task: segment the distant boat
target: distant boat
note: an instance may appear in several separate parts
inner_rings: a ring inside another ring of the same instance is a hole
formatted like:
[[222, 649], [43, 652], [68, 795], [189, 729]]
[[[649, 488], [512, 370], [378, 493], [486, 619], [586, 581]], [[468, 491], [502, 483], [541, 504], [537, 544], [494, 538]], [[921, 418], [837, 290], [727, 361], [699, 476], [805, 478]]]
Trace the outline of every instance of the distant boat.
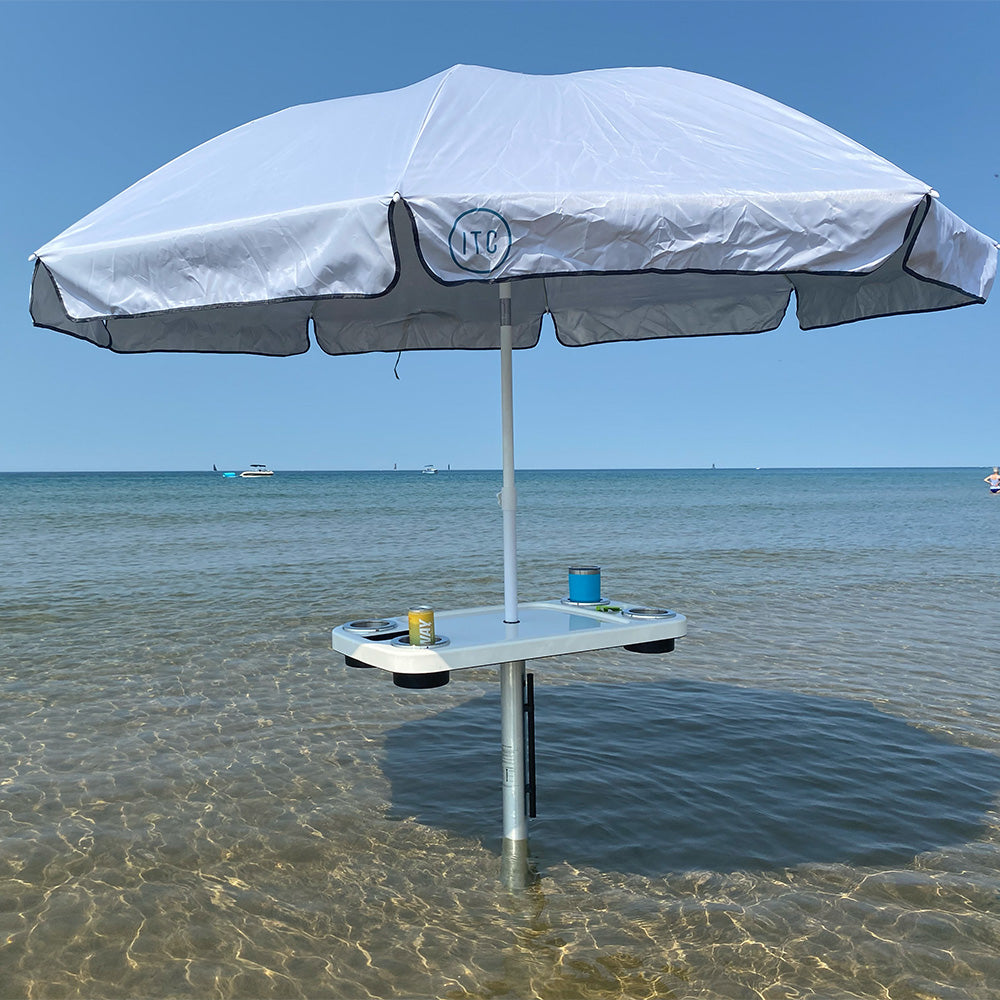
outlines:
[[431, 465], [425, 465], [421, 471], [424, 474], [437, 474], [438, 472], [435, 466]]
[[274, 474], [266, 465], [260, 464], [251, 464], [250, 468], [240, 473], [240, 478], [252, 478], [270, 476]]

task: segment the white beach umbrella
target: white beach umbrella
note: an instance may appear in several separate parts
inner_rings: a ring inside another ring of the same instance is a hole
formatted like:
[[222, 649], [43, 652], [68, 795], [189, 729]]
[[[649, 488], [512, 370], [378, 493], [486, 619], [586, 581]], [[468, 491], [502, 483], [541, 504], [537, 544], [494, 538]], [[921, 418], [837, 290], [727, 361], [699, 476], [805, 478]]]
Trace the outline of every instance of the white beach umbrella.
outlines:
[[997, 245], [943, 207], [932, 188], [834, 130], [754, 92], [705, 76], [664, 68], [611, 69], [557, 76], [531, 76], [472, 66], [458, 66], [401, 90], [294, 107], [241, 126], [178, 157], [102, 206], [37, 251], [31, 297], [33, 321], [117, 352], [184, 351], [291, 355], [307, 351], [312, 339], [328, 354], [437, 349], [500, 349], [503, 410], [504, 620], [517, 622], [510, 350], [535, 345], [546, 312], [564, 345], [771, 330], [780, 325], [793, 293], [799, 326], [812, 329], [880, 316], [944, 309], [986, 301], [996, 272]]

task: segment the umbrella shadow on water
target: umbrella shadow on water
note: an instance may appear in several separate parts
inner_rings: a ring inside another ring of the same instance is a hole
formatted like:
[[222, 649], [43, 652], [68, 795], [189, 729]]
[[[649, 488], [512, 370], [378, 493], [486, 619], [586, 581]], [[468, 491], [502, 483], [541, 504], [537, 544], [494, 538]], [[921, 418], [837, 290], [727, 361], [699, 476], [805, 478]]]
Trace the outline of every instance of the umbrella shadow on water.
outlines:
[[[804, 863], [901, 864], [920, 852], [965, 843], [981, 835], [1000, 788], [1000, 756], [957, 744], [859, 702], [718, 684], [676, 681], [655, 683], [536, 686], [538, 818], [529, 822], [530, 849], [540, 868], [563, 861], [649, 876], [685, 870], [765, 870]], [[473, 699], [430, 718], [405, 724], [387, 733], [385, 772], [392, 784], [392, 817], [411, 816], [499, 849], [501, 835], [499, 694]]]

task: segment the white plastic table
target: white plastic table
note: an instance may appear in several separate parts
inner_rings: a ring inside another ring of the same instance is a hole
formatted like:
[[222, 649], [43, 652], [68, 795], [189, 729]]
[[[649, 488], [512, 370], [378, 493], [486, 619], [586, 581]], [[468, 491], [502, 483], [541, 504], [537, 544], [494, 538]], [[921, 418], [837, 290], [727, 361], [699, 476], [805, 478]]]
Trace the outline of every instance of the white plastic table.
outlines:
[[[410, 646], [406, 613], [380, 619], [364, 619], [333, 628], [332, 647], [360, 664], [384, 669], [396, 675], [419, 675], [617, 647], [662, 643], [686, 635], [686, 617], [670, 610], [644, 607], [631, 602], [607, 601], [597, 605], [576, 605], [562, 599], [518, 604], [518, 623], [504, 623], [502, 606], [435, 612], [435, 630], [438, 640], [433, 646]], [[606, 606], [616, 611], [596, 610]]]
[[533, 728], [531, 703], [525, 700], [525, 661], [558, 655], [621, 647], [645, 654], [672, 651], [675, 639], [686, 634], [686, 617], [668, 609], [646, 607], [629, 601], [603, 601], [599, 604], [576, 604], [566, 600], [517, 603], [517, 622], [504, 622], [504, 606], [435, 612], [435, 644], [424, 646], [410, 646], [407, 614], [351, 621], [332, 630], [332, 649], [344, 654], [349, 666], [379, 668], [392, 673], [395, 685], [406, 688], [427, 689], [447, 684], [452, 670], [496, 664], [500, 667], [503, 804], [502, 879], [513, 888], [523, 888], [528, 882], [527, 835], [526, 726]]

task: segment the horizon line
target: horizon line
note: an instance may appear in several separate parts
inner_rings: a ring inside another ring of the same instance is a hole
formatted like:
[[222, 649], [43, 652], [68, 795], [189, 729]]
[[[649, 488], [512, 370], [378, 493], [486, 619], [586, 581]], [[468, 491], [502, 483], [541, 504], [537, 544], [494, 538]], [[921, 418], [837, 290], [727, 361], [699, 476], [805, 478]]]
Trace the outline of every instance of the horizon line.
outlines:
[[[926, 465], [784, 466], [645, 466], [597, 467], [561, 467], [519, 466], [515, 472], [634, 472], [795, 471], [914, 470], [974, 470], [993, 467], [991, 463], [980, 465]], [[0, 475], [97, 474], [195, 474], [222, 475], [224, 470], [198, 468], [182, 469], [113, 469], [0, 469]], [[422, 466], [399, 468], [271, 468], [276, 473], [372, 473], [421, 472]], [[438, 468], [438, 474], [452, 472], [502, 473], [500, 468]]]

